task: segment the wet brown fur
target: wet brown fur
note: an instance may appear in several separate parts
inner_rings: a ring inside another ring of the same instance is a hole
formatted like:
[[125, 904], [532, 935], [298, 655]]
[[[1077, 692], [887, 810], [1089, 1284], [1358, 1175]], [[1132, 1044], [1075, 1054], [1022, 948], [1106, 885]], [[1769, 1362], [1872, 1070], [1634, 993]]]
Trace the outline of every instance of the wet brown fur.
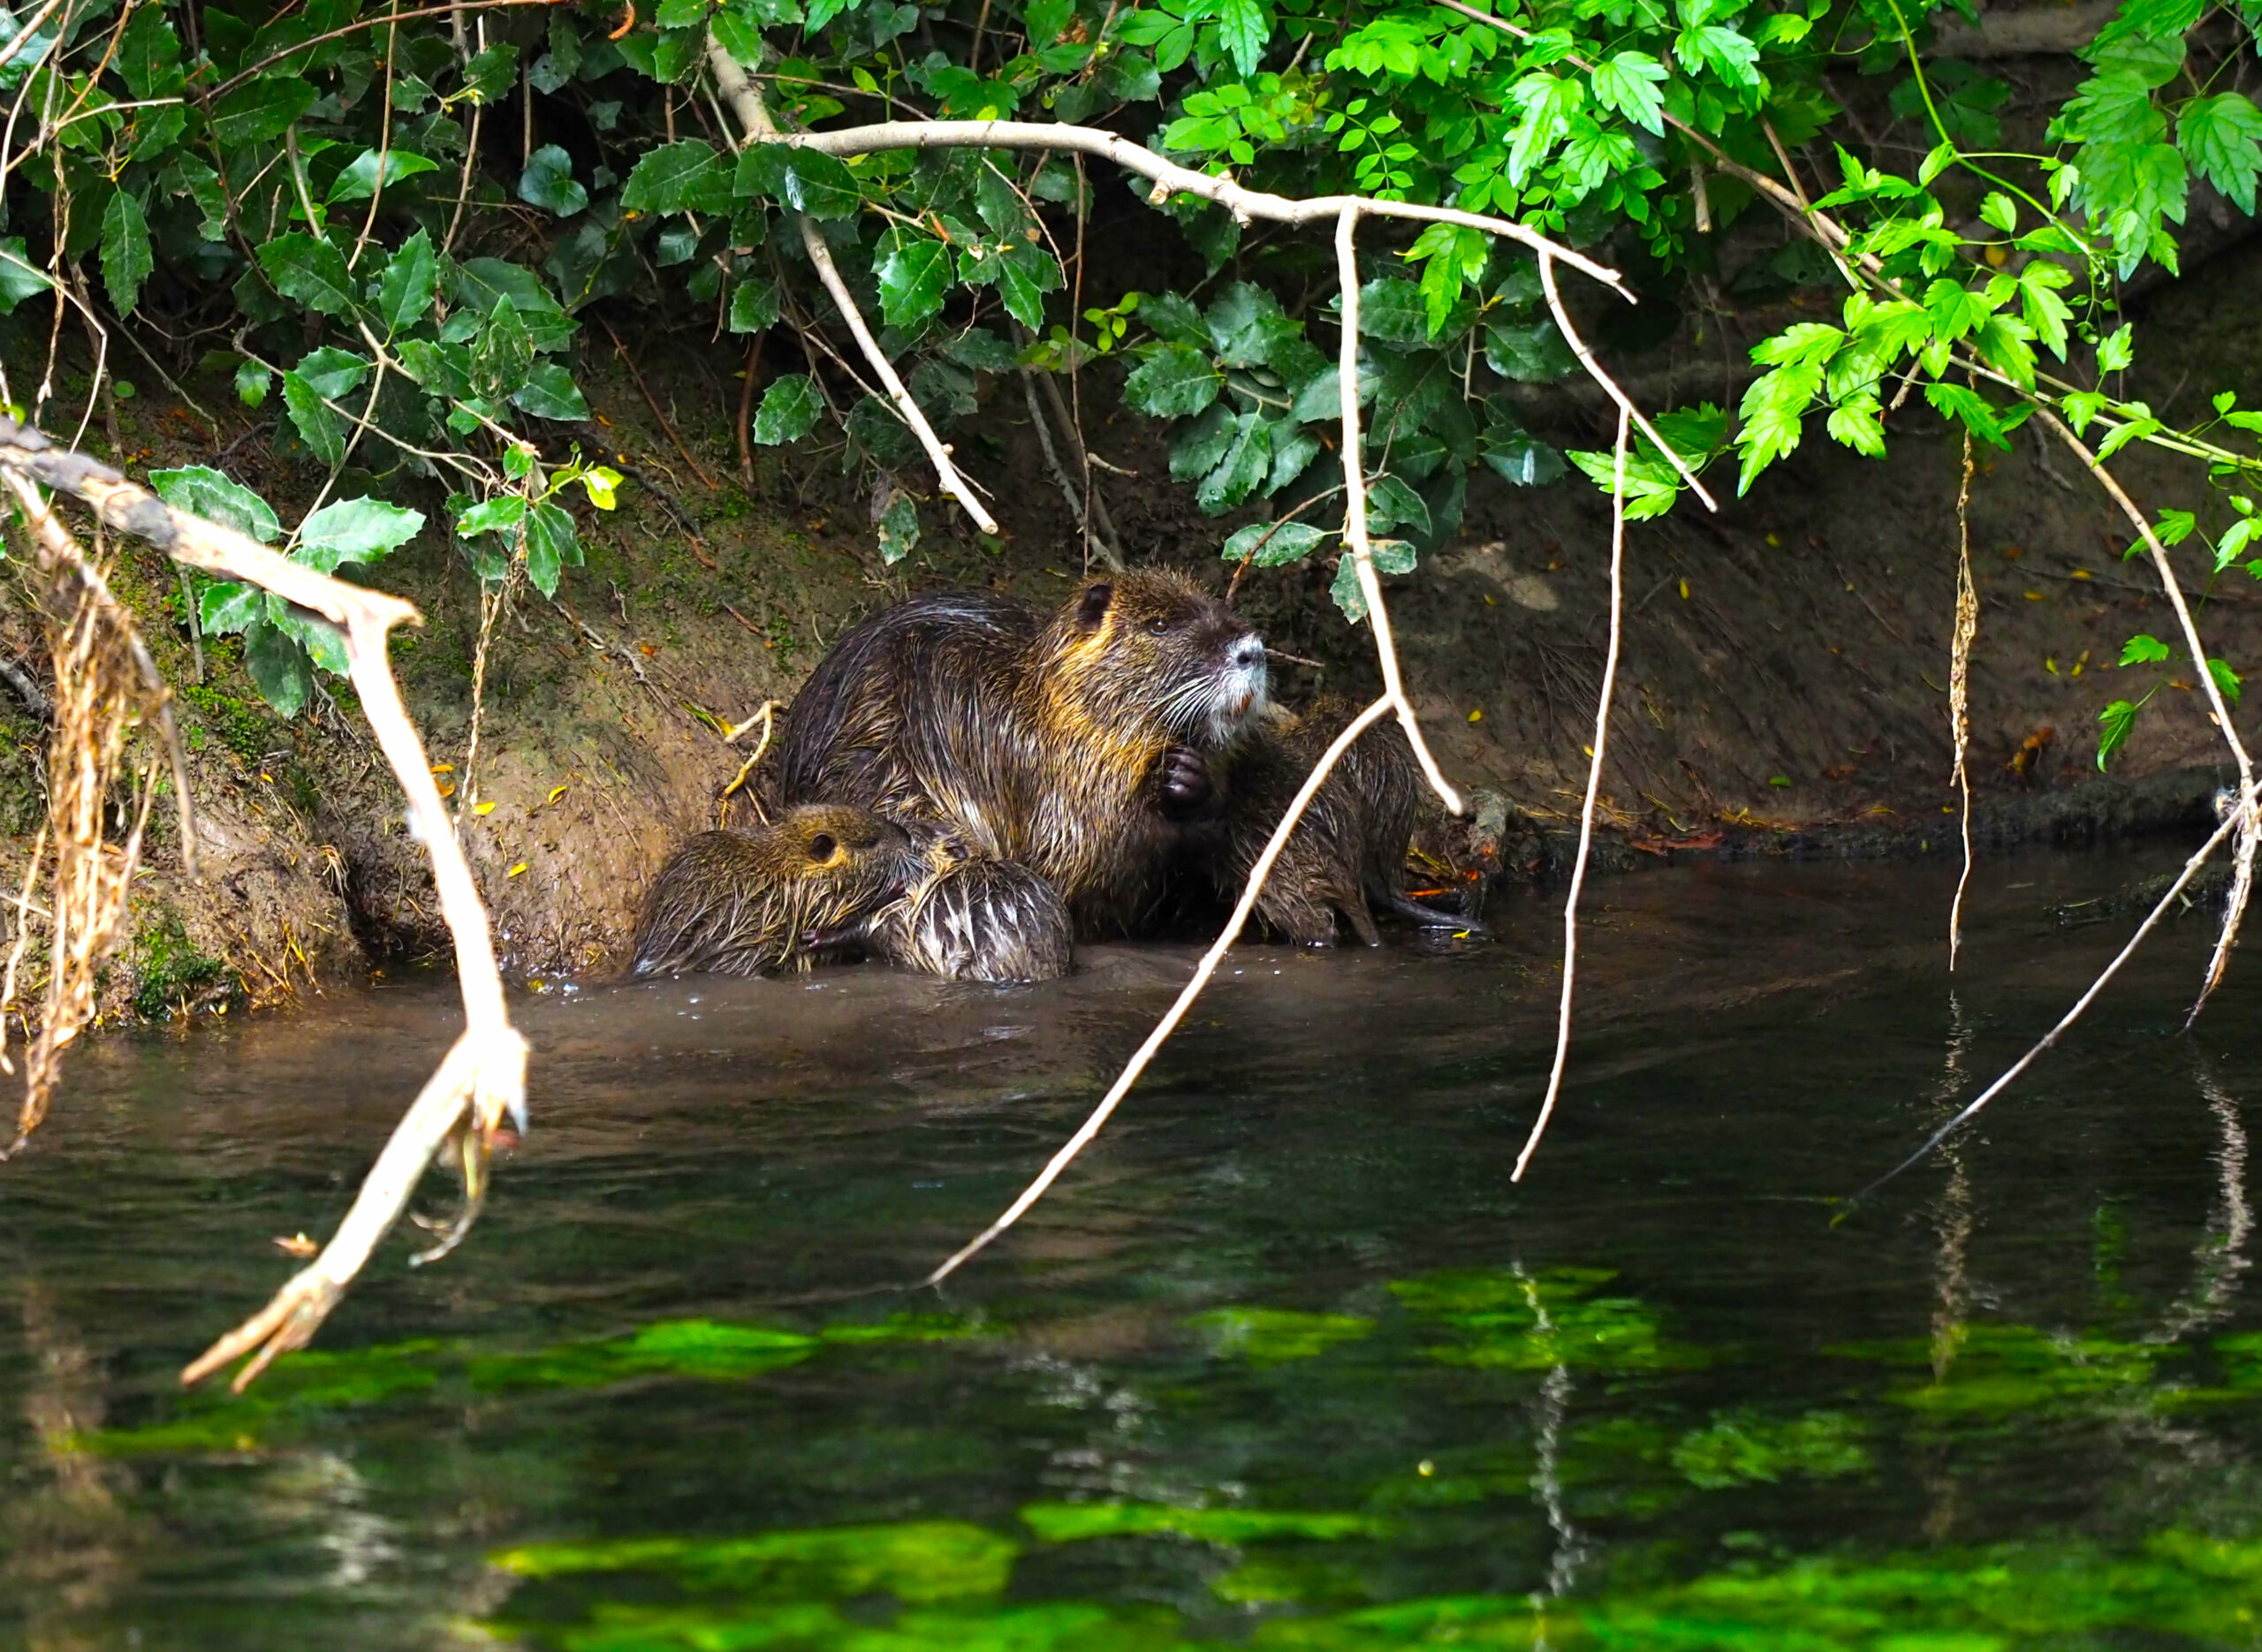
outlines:
[[1048, 883], [1023, 866], [984, 857], [968, 858], [945, 839], [931, 857], [935, 869], [913, 890], [882, 913], [871, 927], [871, 945], [895, 964], [948, 979], [999, 982], [1045, 981], [1066, 975], [1072, 966], [1072, 925], [1066, 908]]
[[852, 627], [803, 687], [789, 716], [773, 786], [786, 803], [832, 798], [863, 805], [900, 822], [934, 822], [960, 837], [971, 855], [1025, 866], [1059, 894], [1081, 935], [1133, 933], [1148, 920], [1184, 832], [1161, 791], [1162, 759], [1176, 745], [1215, 757], [1231, 746], [1243, 717], [1262, 701], [1262, 645], [1226, 606], [1176, 575], [1143, 571], [1088, 586], [1055, 613], [992, 592], [957, 591], [915, 598]]
[[806, 968], [816, 956], [854, 939], [872, 917], [925, 878], [930, 870], [919, 848], [901, 828], [865, 809], [837, 805], [805, 805], [781, 811], [774, 824], [750, 831], [710, 831], [693, 837], [675, 848], [647, 893], [636, 932], [631, 977], [698, 972], [733, 975], [769, 974], [790, 966]]
[[[1404, 893], [1404, 868], [1414, 828], [1420, 782], [1410, 748], [1396, 723], [1385, 720], [1366, 731], [1325, 779], [1274, 865], [1255, 911], [1266, 928], [1288, 942], [1332, 946], [1338, 938], [1338, 914], [1361, 942], [1372, 946], [1379, 942], [1370, 898], [1408, 915], [1423, 912]], [[1278, 823], [1318, 759], [1356, 712], [1346, 703], [1325, 700], [1302, 715], [1272, 706], [1253, 727], [1232, 764], [1226, 852], [1215, 863], [1220, 893], [1236, 898]], [[1437, 923], [1451, 921], [1446, 914], [1428, 914]]]

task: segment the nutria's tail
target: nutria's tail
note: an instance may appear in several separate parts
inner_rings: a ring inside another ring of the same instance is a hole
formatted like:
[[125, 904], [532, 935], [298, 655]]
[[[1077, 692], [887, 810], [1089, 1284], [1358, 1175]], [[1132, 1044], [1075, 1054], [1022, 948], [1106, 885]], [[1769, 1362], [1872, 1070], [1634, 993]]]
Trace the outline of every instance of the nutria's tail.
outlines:
[[1490, 933], [1485, 926], [1474, 918], [1423, 905], [1394, 888], [1376, 891], [1389, 909], [1423, 927], [1484, 935]]

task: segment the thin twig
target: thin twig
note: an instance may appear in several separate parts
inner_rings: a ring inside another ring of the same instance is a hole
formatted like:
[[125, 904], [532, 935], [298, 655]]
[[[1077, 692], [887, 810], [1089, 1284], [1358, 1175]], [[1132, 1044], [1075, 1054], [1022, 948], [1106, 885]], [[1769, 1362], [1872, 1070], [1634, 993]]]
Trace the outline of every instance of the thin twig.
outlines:
[[1319, 760], [1291, 802], [1254, 867], [1226, 928], [1199, 961], [1191, 978], [1081, 1127], [1006, 1210], [977, 1236], [935, 1269], [922, 1283], [937, 1285], [1011, 1227], [1037, 1201], [1097, 1133], [1183, 1018], [1245, 926], [1275, 861], [1319, 788], [1341, 756], [1362, 733], [1393, 709], [1393, 701], [1386, 694], [1371, 703], [1340, 733]]
[[663, 410], [609, 320], [599, 316], [601, 323], [615, 345], [617, 352], [659, 424], [687, 464], [710, 491], [718, 491], [718, 485], [693, 455], [672, 423]]
[[1961, 791], [1961, 829], [1963, 865], [1951, 907], [1949, 972], [1955, 971], [1960, 949], [1962, 908], [1974, 863], [1968, 756], [1970, 737], [1969, 672], [1978, 618], [1978, 605], [1970, 558], [1969, 508], [1974, 469], [1973, 439], [1968, 428], [1963, 435], [1962, 474], [1957, 504], [1959, 557], [1949, 692], [1949, 709], [1954, 756], [1952, 777]]
[[1591, 378], [1603, 388], [1618, 407], [1664, 456], [1709, 510], [1718, 512], [1718, 504], [1687, 460], [1663, 437], [1600, 364], [1575, 329], [1562, 301], [1556, 281], [1552, 254], [1542, 253], [1538, 263], [1543, 289], [1557, 327]]
[[2250, 791], [2189, 860], [2166, 893], [2120, 951], [2079, 999], [2046, 1035], [1967, 1106], [1941, 1126], [1905, 1160], [1852, 1196], [1839, 1219], [1932, 1152], [1941, 1141], [1975, 1116], [2024, 1072], [2075, 1023], [2134, 953], [2161, 918], [2174, 906], [2197, 870], [2232, 830], [2236, 822], [2255, 806], [2255, 795]]
[[1040, 406], [1032, 370], [1024, 364], [1018, 371], [1031, 425], [1036, 431], [1045, 464], [1070, 511], [1072, 518], [1080, 520], [1085, 549], [1085, 564], [1088, 568], [1094, 552], [1110, 570], [1121, 571], [1125, 565], [1119, 550], [1099, 533], [1084, 501], [1069, 478], [1058, 456], [1049, 421]]
[[1609, 717], [1621, 648], [1623, 610], [1624, 482], [1630, 422], [1627, 410], [1621, 406], [1614, 446], [1609, 634], [1598, 705], [1589, 775], [1582, 809], [1579, 840], [1564, 913], [1563, 975], [1556, 1047], [1544, 1103], [1514, 1167], [1510, 1180], [1519, 1183], [1547, 1127], [1557, 1103], [1567, 1060], [1575, 997], [1578, 906], [1589, 862], [1598, 797], [1605, 759]]
[[1385, 691], [1423, 772], [1450, 815], [1461, 816], [1465, 808], [1459, 792], [1447, 782], [1429, 747], [1401, 682], [1388, 612], [1372, 558], [1368, 527], [1357, 385], [1360, 299], [1355, 245], [1355, 224], [1366, 203], [1354, 200], [1342, 207], [1337, 223], [1336, 243], [1340, 292], [1341, 345], [1339, 363], [1341, 411], [1341, 458], [1347, 497], [1346, 533], [1375, 641]]
[[2199, 682], [2207, 697], [2220, 731], [2234, 755], [2240, 777], [2240, 803], [2225, 822], [2241, 833], [2237, 856], [2247, 870], [2243, 878], [2235, 876], [2231, 898], [2200, 989], [2186, 1023], [2195, 1020], [2219, 984], [2238, 936], [2251, 886], [2253, 849], [2250, 840], [2258, 829], [2255, 818], [2256, 776], [2251, 760], [2234, 725], [2228, 706], [2217, 682], [2190, 610], [2177, 582], [2165, 544], [2130, 496], [2077, 436], [2047, 408], [2036, 404], [2035, 418], [2072, 451], [2120, 507], [2143, 539], [2180, 625]]
[[[795, 213], [801, 238], [810, 261], [899, 417], [925, 449], [945, 491], [956, 499], [983, 533], [995, 536], [1001, 530], [953, 462], [951, 450], [940, 439], [870, 332], [816, 224], [804, 214]], [[735, 60], [710, 34], [707, 58], [717, 85], [753, 142], [786, 142], [774, 124], [759, 91]]]

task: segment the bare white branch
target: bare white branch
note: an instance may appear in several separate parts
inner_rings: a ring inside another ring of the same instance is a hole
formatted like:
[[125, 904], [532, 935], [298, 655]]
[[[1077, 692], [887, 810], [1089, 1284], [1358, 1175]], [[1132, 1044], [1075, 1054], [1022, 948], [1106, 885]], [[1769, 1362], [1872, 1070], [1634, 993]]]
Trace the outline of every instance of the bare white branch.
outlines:
[[1393, 709], [1393, 701], [1386, 694], [1371, 703], [1347, 726], [1322, 755], [1291, 802], [1253, 868], [1225, 928], [1198, 962], [1193, 975], [1081, 1127], [1006, 1210], [974, 1239], [935, 1269], [922, 1283], [937, 1285], [1016, 1223], [1044, 1194], [1079, 1154], [1096, 1137], [1193, 1004], [1245, 926], [1273, 866], [1317, 790], [1346, 751], [1368, 729]]
[[1614, 448], [1609, 630], [1576, 855], [1564, 914], [1563, 978], [1559, 1012], [1558, 1039], [1543, 1106], [1512, 1171], [1511, 1181], [1520, 1181], [1545, 1131], [1558, 1101], [1567, 1059], [1575, 999], [1578, 906], [1589, 860], [1594, 819], [1605, 757], [1609, 718], [1621, 648], [1623, 602], [1622, 558], [1625, 522], [1624, 494], [1629, 421], [1627, 408], [1621, 404]]
[[[928, 453], [943, 489], [955, 498], [983, 532], [996, 536], [1000, 529], [953, 462], [951, 450], [940, 439], [870, 332], [816, 225], [804, 214], [793, 213], [802, 241], [811, 262], [864, 356], [886, 390], [892, 406]], [[758, 142], [788, 141], [777, 129], [759, 91], [731, 54], [710, 36], [707, 59], [717, 86], [752, 140]]]

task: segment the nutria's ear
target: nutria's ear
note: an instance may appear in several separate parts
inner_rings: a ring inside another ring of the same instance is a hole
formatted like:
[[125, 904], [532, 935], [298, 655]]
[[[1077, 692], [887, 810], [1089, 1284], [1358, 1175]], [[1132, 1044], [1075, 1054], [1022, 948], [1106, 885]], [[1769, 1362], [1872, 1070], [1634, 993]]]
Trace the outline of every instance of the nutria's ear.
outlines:
[[1101, 582], [1091, 585], [1084, 591], [1077, 607], [1076, 618], [1079, 626], [1087, 629], [1096, 629], [1103, 620], [1112, 602], [1113, 593], [1111, 584]]

